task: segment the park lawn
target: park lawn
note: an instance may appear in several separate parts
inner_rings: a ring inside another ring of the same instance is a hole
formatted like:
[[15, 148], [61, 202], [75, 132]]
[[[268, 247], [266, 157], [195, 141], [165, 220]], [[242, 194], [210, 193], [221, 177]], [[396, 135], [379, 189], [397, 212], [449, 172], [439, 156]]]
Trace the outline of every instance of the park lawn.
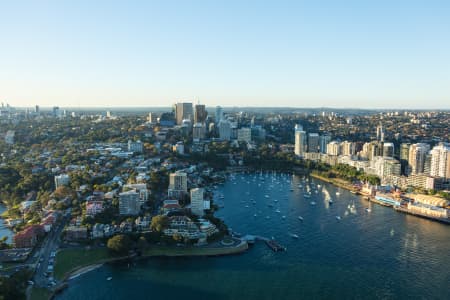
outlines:
[[45, 288], [33, 287], [31, 291], [30, 300], [47, 300], [50, 298], [50, 294], [49, 290]]
[[54, 277], [59, 280], [63, 278], [67, 273], [74, 269], [79, 267], [83, 267], [91, 264], [100, 263], [104, 260], [111, 258], [107, 248], [98, 248], [89, 250], [76, 248], [71, 249], [66, 249], [58, 251], [56, 256], [56, 260], [54, 270]]

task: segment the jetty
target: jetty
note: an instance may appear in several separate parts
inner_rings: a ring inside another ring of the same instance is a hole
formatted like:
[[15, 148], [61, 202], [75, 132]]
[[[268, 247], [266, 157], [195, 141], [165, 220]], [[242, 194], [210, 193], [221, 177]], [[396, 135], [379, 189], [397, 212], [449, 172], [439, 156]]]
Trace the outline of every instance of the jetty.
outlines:
[[276, 240], [267, 238], [265, 237], [254, 235], [247, 235], [242, 238], [250, 244], [252, 244], [256, 241], [263, 241], [272, 251], [277, 252], [281, 251], [285, 251], [288, 249], [287, 248], [279, 244]]

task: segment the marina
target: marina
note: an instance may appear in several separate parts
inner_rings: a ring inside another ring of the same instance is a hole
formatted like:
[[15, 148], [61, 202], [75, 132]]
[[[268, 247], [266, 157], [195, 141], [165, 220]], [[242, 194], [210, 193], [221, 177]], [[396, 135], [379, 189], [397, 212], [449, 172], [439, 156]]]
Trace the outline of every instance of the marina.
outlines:
[[[203, 259], [154, 258], [142, 261], [132, 268], [119, 264], [107, 265], [72, 280], [70, 286], [55, 298], [59, 300], [80, 299], [118, 299], [152, 293], [164, 295], [165, 299], [178, 299], [186, 297], [185, 287], [192, 289], [193, 298], [275, 299], [280, 297], [279, 290], [283, 288], [283, 299], [293, 300], [314, 298], [327, 299], [331, 297], [342, 299], [354, 298], [389, 299], [409, 298], [411, 294], [430, 299], [450, 299], [450, 293], [446, 286], [449, 273], [450, 258], [446, 255], [450, 246], [450, 235], [447, 225], [399, 213], [390, 208], [369, 203], [365, 199], [342, 189], [338, 198], [333, 196], [333, 205], [328, 204], [329, 195], [333, 195], [339, 190], [335, 186], [315, 179], [288, 174], [263, 172], [263, 182], [259, 173], [234, 174], [236, 185], [229, 181], [217, 187], [217, 193], [225, 195], [225, 206], [215, 214], [252, 246], [242, 255]], [[304, 197], [307, 188], [312, 182], [319, 193], [312, 192], [310, 198]], [[272, 237], [281, 248], [277, 251], [272, 250]], [[209, 284], [202, 283], [206, 275]], [[355, 214], [349, 212], [349, 206], [354, 209]], [[315, 206], [310, 205], [311, 201], [317, 202]], [[104, 280], [111, 275], [112, 281]], [[365, 211], [369, 204], [371, 212]], [[110, 289], [114, 281], [114, 292]], [[266, 237], [260, 240], [256, 237]], [[423, 286], [428, 286], [425, 292]]]

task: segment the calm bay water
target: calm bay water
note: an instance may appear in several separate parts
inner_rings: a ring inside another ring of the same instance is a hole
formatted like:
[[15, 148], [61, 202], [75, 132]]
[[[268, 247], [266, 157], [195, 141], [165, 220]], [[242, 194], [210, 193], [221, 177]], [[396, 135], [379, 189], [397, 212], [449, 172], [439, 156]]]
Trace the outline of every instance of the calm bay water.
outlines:
[[[311, 179], [309, 183], [302, 181], [301, 177], [272, 173], [264, 175], [264, 182], [259, 174], [239, 175], [218, 188], [217, 192], [223, 194], [225, 207], [217, 213], [236, 232], [272, 237], [288, 248], [286, 252], [273, 253], [264, 243], [258, 243], [241, 255], [212, 258], [154, 258], [139, 262], [129, 268], [126, 264], [106, 265], [71, 281], [69, 287], [56, 299], [130, 299], [139, 297], [145, 299], [205, 299], [210, 296], [219, 299], [295, 299], [307, 298], [322, 299], [393, 299], [406, 298], [429, 299], [450, 299], [450, 291], [448, 287], [450, 280], [450, 226], [395, 212], [389, 208], [371, 204], [369, 213], [365, 209], [370, 204], [357, 196], [326, 183]], [[305, 186], [311, 186], [311, 198], [305, 198]], [[110, 276], [114, 277], [110, 282], [105, 279]], [[292, 234], [298, 235], [298, 239], [292, 238]], [[332, 205], [327, 201], [332, 198]]]
[[[14, 234], [13, 231], [6, 227], [5, 221], [1, 218], [0, 219], [0, 238], [4, 237], [5, 235], [8, 239], [7, 238], [7, 243], [12, 243], [12, 238]], [[0, 214], [1, 214], [8, 209], [2, 204], [0, 204]]]

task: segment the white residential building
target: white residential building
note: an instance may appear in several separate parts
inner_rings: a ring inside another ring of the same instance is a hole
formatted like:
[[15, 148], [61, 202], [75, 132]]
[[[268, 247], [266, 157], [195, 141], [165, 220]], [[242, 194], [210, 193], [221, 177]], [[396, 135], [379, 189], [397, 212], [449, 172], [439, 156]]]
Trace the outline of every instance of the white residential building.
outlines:
[[295, 155], [300, 156], [304, 156], [307, 151], [307, 135], [302, 126], [297, 124], [295, 127], [295, 146], [294, 151]]
[[191, 201], [191, 212], [197, 215], [198, 215], [202, 216], [204, 212], [204, 189], [202, 188], [193, 188], [195, 189], [191, 189], [190, 193]]
[[68, 174], [62, 174], [54, 177], [55, 183], [55, 188], [57, 188], [61, 186], [65, 186], [69, 185], [70, 181], [70, 178]]
[[135, 190], [130, 190], [132, 191], [123, 192], [119, 194], [119, 211], [120, 215], [136, 215], [139, 213], [141, 204], [140, 206], [141, 201], [139, 195]]
[[434, 147], [431, 151], [431, 160], [430, 175], [437, 177], [450, 178], [450, 148], [449, 144], [441, 144]]

